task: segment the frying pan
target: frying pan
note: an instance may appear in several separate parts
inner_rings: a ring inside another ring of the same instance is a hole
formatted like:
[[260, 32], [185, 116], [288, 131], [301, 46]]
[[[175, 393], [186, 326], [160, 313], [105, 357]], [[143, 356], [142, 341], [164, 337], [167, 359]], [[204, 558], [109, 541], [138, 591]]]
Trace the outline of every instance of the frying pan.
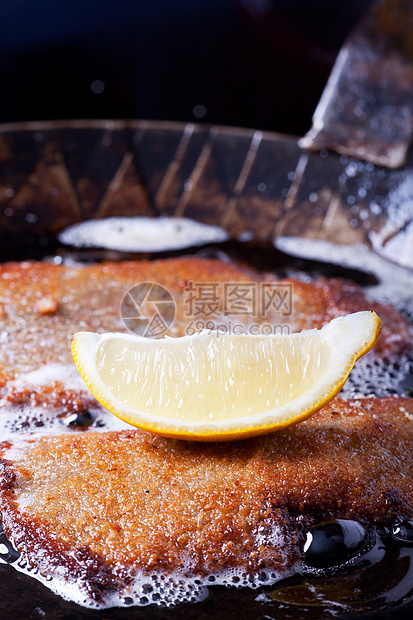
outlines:
[[413, 156], [410, 150], [405, 165], [399, 169], [389, 169], [323, 149], [319, 152], [303, 151], [294, 137], [248, 129], [154, 121], [62, 121], [22, 123], [0, 126], [0, 243], [3, 256], [28, 255], [51, 246], [57, 234], [66, 227], [85, 220], [116, 216], [183, 217], [223, 228], [231, 238], [256, 244], [281, 247], [284, 240], [292, 237], [324, 244], [363, 247], [407, 268], [413, 265], [412, 234]]
[[[307, 153], [302, 151], [294, 138], [248, 130], [152, 122], [72, 121], [68, 122], [4, 126], [0, 128], [0, 144], [3, 160], [0, 186], [2, 190], [1, 250], [3, 259], [41, 258], [57, 253], [64, 257], [69, 250], [59, 242], [58, 235], [64, 229], [87, 220], [115, 216], [141, 216], [153, 218], [181, 216], [226, 229], [230, 239], [207, 250], [228, 253], [265, 269], [279, 270], [297, 268], [350, 277], [366, 285], [376, 282], [380, 275], [369, 272], [367, 258], [372, 257], [389, 266], [390, 272], [413, 280], [413, 273], [404, 264], [412, 248], [399, 243], [398, 265], [376, 256], [368, 234], [371, 229], [350, 224], [355, 215], [346, 197], [350, 189], [335, 197], [335, 215], [330, 218], [327, 197], [335, 195], [332, 189], [338, 174], [348, 174], [348, 183], [356, 184], [357, 178], [348, 171], [350, 166], [372, 166], [370, 180], [381, 179], [374, 197], [383, 205], [382, 217], [368, 220], [377, 232], [389, 224], [392, 205], [387, 201], [385, 187], [392, 188], [394, 178], [408, 179], [410, 164], [401, 171], [386, 170], [380, 177], [378, 168], [334, 153]], [[153, 608], [119, 608], [98, 612], [81, 608], [54, 595], [32, 578], [16, 572], [12, 567], [0, 565], [0, 616], [5, 620], [15, 618], [17, 607], [21, 616], [72, 619], [95, 618], [208, 618], [212, 617], [249, 618], [307, 618], [324, 620], [331, 613], [324, 608], [281, 604], [272, 598], [271, 588], [244, 591], [215, 588], [204, 602], [172, 609]], [[296, 243], [295, 253], [307, 243], [314, 254], [306, 261], [276, 249], [282, 241]], [[333, 248], [354, 252], [354, 244], [358, 245], [361, 264], [340, 265], [340, 251], [335, 265]], [[80, 258], [119, 258], [114, 252], [88, 249]], [[407, 618], [413, 607], [384, 612], [376, 618]], [[329, 263], [315, 260], [317, 244], [329, 244]], [[294, 219], [291, 213], [299, 208], [303, 215]], [[316, 191], [321, 198], [315, 203], [312, 194]], [[185, 253], [198, 250], [186, 247]]]
[[[394, 264], [395, 273], [408, 277], [413, 264], [412, 221], [413, 156], [409, 150], [410, 118], [406, 115], [401, 134], [398, 160], [390, 156], [386, 139], [376, 140], [376, 161], [370, 147], [362, 160], [358, 142], [338, 137], [332, 129], [337, 96], [323, 101], [321, 111], [316, 112], [313, 130], [300, 142], [294, 137], [254, 130], [202, 125], [147, 121], [72, 121], [24, 123], [0, 126], [0, 250], [2, 260], [41, 257], [66, 252], [57, 238], [61, 231], [80, 222], [116, 216], [186, 218], [224, 229], [231, 240], [215, 247], [268, 268], [316, 268], [335, 274], [370, 280], [369, 256]], [[204, 602], [170, 609], [152, 607], [111, 609], [100, 612], [80, 608], [52, 594], [36, 581], [0, 564], [0, 610], [3, 620], [19, 617], [64, 619], [183, 618], [310, 618], [314, 620], [330, 617], [330, 609], [280, 603], [270, 597], [271, 589], [244, 591], [216, 588]], [[376, 612], [371, 618], [406, 620], [412, 616], [412, 605]], [[355, 246], [363, 260], [351, 262]], [[351, 611], [336, 610], [339, 617], [351, 617]], [[339, 89], [343, 62], [334, 80]], [[356, 617], [371, 617], [359, 608]], [[347, 45], [357, 47], [357, 35]], [[345, 270], [339, 263], [346, 257]]]

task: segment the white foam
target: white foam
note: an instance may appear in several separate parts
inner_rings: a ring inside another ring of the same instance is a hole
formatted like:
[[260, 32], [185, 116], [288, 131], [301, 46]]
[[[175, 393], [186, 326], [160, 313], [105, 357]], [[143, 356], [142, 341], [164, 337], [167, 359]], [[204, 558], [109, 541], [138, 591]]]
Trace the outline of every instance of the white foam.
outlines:
[[[31, 567], [26, 554], [24, 552], [17, 561], [12, 564], [15, 569], [34, 578], [58, 595], [65, 599], [84, 607], [99, 610], [115, 607], [145, 606], [153, 604], [170, 607], [181, 603], [200, 602], [208, 596], [210, 587], [215, 585], [257, 589], [264, 585], [271, 585], [302, 570], [303, 564], [299, 562], [290, 567], [278, 571], [264, 570], [256, 574], [247, 574], [240, 568], [229, 568], [218, 573], [212, 573], [206, 576], [196, 575], [190, 563], [184, 563], [181, 569], [172, 573], [157, 571], [153, 573], [148, 573], [141, 570], [136, 571], [131, 583], [123, 589], [110, 593], [106, 592], [101, 601], [97, 601], [88, 594], [85, 588], [85, 584], [80, 580], [74, 580], [67, 568], [60, 566], [53, 569], [46, 568], [47, 575], [42, 574], [42, 569]], [[278, 544], [274, 549], [275, 554], [282, 554], [285, 541], [283, 534], [279, 531], [275, 536]], [[266, 540], [267, 546], [271, 542]]]
[[366, 291], [379, 300], [385, 297], [389, 302], [389, 296], [393, 297], [390, 303], [401, 305], [408, 305], [412, 303], [413, 295], [413, 270], [390, 262], [386, 259], [374, 253], [362, 244], [355, 244], [350, 246], [334, 244], [330, 242], [320, 240], [304, 239], [293, 237], [279, 237], [274, 240], [275, 247], [283, 252], [309, 260], [316, 260], [327, 263], [334, 264], [372, 274], [376, 277], [379, 283], [372, 287], [366, 287]]
[[[393, 263], [373, 252], [361, 244], [355, 244], [351, 246], [338, 246], [330, 242], [306, 239], [299, 239], [291, 237], [280, 237], [274, 241], [274, 245], [280, 250], [295, 256], [341, 266], [357, 270], [374, 276], [377, 281], [375, 285], [365, 286], [363, 290], [367, 299], [390, 304], [403, 314], [413, 323], [413, 270]], [[394, 338], [399, 337], [395, 333]]]
[[211, 243], [219, 243], [229, 239], [229, 234], [220, 227], [205, 224], [186, 218], [161, 217], [157, 218], [141, 217], [112, 217], [99, 220], [90, 220], [71, 226], [60, 233], [59, 239], [62, 243], [76, 247], [95, 247], [128, 252], [157, 252], [181, 249]]
[[74, 364], [47, 363], [30, 372], [19, 374], [15, 381], [10, 384], [17, 388], [28, 386], [36, 387], [52, 385], [56, 382], [62, 383], [67, 390], [75, 390], [83, 392], [90, 392], [77, 370]]
[[[9, 381], [8, 390], [17, 392], [32, 388], [34, 392], [38, 387], [52, 386], [60, 382], [65, 390], [72, 391], [89, 399], [92, 404], [88, 406], [88, 410], [95, 420], [89, 429], [99, 432], [127, 430], [133, 427], [118, 418], [103, 407], [92, 395], [77, 370], [74, 364], [47, 363], [28, 373], [22, 373], [13, 381]], [[7, 439], [15, 441], [20, 432], [30, 436], [47, 435], [60, 435], [64, 433], [78, 432], [75, 428], [71, 429], [66, 426], [61, 415], [68, 403], [61, 401], [61, 407], [57, 410], [50, 407], [31, 405], [26, 403], [22, 406], [11, 404], [8, 400], [6, 395], [0, 402], [0, 436], [2, 440]]]
[[347, 398], [353, 398], [370, 396], [383, 397], [397, 395], [403, 395], [402, 383], [405, 378], [412, 370], [411, 361], [407, 355], [400, 356], [397, 362], [392, 363], [378, 358], [372, 354], [368, 354], [357, 361], [340, 393]]

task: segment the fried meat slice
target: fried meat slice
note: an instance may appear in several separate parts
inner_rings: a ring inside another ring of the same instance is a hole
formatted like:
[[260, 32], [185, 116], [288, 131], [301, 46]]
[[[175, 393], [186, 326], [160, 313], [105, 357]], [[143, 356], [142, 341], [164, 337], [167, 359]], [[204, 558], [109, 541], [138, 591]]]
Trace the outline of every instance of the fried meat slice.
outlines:
[[413, 515], [413, 399], [392, 398], [369, 398], [350, 401], [338, 398], [310, 419], [293, 428], [267, 436], [236, 442], [204, 445], [156, 437], [137, 430], [42, 437], [15, 444], [4, 442], [2, 448], [0, 497], [5, 531], [17, 549], [43, 574], [52, 575], [57, 572], [75, 575], [86, 592], [97, 599], [105, 589], [120, 589], [133, 581], [136, 574], [157, 571], [194, 576], [218, 575], [226, 570], [235, 570], [255, 576], [264, 570], [282, 573], [303, 557], [303, 530], [312, 524], [333, 518], [348, 518], [386, 525]]
[[[362, 289], [358, 285], [342, 280], [317, 277], [309, 281], [283, 280], [223, 261], [187, 257], [175, 259], [82, 265], [60, 265], [44, 262], [7, 263], [0, 266], [0, 321], [1, 327], [0, 378], [5, 382], [17, 374], [30, 372], [46, 363], [71, 364], [70, 341], [75, 331], [126, 331], [120, 311], [123, 296], [132, 286], [146, 282], [154, 282], [166, 287], [173, 296], [176, 306], [176, 317], [167, 334], [174, 336], [184, 335], [189, 324], [214, 322], [218, 325], [240, 324], [246, 329], [253, 324], [285, 327], [292, 332], [310, 328], [319, 328], [338, 315], [369, 309], [375, 310], [380, 316], [383, 326], [379, 341], [375, 348], [375, 355], [383, 357], [395, 357], [412, 344], [412, 334], [409, 326], [400, 314], [389, 305], [367, 300]], [[191, 303], [191, 287], [204, 284], [204, 294], [215, 295], [212, 308], [210, 297], [203, 305]], [[239, 303], [228, 307], [231, 284], [238, 285]], [[280, 287], [278, 296], [270, 289], [273, 285]], [[265, 294], [259, 287], [259, 283], [268, 285]], [[250, 303], [246, 305], [245, 298], [249, 295]]]
[[[120, 312], [123, 297], [130, 288], [144, 282], [157, 282], [169, 290], [176, 304], [176, 315], [167, 335], [179, 336], [211, 324], [230, 329], [241, 325], [246, 332], [251, 328], [281, 329], [283, 333], [321, 327], [338, 315], [368, 309], [376, 310], [382, 321], [382, 332], [375, 348], [366, 358], [400, 362], [400, 358], [412, 345], [411, 327], [392, 306], [367, 300], [362, 289], [357, 285], [347, 281], [320, 277], [304, 281], [298, 279], [280, 280], [269, 274], [260, 274], [251, 269], [223, 261], [184, 256], [184, 258], [149, 261], [110, 262], [88, 265], [59, 265], [48, 262], [8, 263], [0, 266], [0, 427], [4, 427], [3, 418], [8, 429], [25, 431], [48, 425], [54, 420], [71, 421], [75, 415], [74, 426], [80, 427], [76, 421], [93, 417], [93, 425], [108, 423], [110, 416], [93, 398], [80, 378], [73, 362], [70, 350], [71, 338], [76, 331], [126, 331]], [[238, 293], [238, 304], [227, 307], [229, 296]]]

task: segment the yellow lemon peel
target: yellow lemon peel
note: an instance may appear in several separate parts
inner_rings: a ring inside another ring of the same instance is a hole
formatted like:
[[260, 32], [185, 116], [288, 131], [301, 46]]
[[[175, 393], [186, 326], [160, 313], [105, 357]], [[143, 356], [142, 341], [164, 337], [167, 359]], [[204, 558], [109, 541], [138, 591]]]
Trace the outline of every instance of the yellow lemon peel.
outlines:
[[372, 348], [379, 337], [381, 322], [375, 312], [365, 311], [336, 318], [319, 330], [314, 329], [288, 335], [224, 335], [217, 332], [205, 332], [180, 338], [165, 338], [157, 340], [121, 333], [96, 334], [89, 332], [75, 333], [72, 344], [72, 353], [80, 374], [96, 399], [116, 416], [136, 427], [165, 436], [191, 440], [215, 441], [236, 439], [276, 431], [306, 419], [331, 401], [343, 386], [355, 362]]

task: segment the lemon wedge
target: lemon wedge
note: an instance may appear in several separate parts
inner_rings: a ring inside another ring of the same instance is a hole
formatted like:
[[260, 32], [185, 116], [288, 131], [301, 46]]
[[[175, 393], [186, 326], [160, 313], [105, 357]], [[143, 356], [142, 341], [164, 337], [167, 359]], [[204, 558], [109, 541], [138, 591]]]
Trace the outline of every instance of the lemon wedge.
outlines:
[[374, 312], [364, 311], [337, 318], [319, 330], [307, 330], [289, 335], [225, 335], [215, 332], [201, 332], [195, 335], [155, 340], [128, 334], [79, 332], [73, 337], [72, 352], [77, 368], [93, 395], [104, 407], [131, 425], [166, 436], [194, 440], [228, 440], [271, 432], [304, 420], [324, 406], [339, 392], [356, 361], [374, 346], [380, 333], [381, 320]]

